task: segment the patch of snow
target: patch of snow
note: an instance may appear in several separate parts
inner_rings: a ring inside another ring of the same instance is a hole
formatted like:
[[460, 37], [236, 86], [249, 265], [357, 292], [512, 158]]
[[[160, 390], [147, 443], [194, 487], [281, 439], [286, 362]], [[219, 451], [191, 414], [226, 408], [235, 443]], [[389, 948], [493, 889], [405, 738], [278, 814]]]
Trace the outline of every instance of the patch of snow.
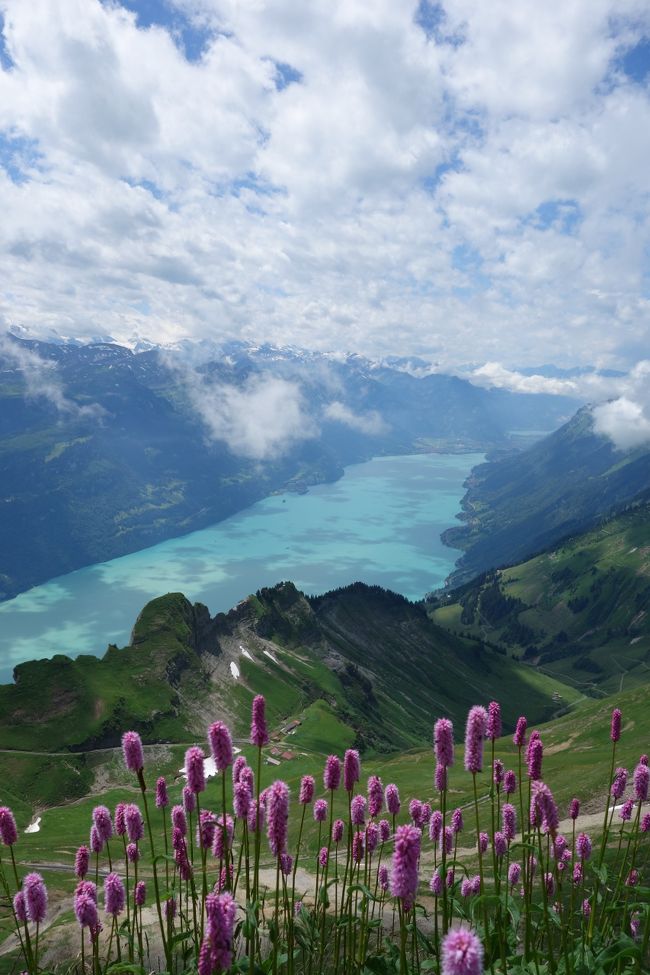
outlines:
[[29, 834], [36, 833], [40, 831], [40, 825], [42, 817], [38, 816], [25, 828], [24, 833]]
[[642, 636], [638, 636], [633, 638], [630, 642], [630, 646], [634, 645], [644, 638]]
[[235, 680], [239, 679], [240, 675], [240, 671], [238, 665], [233, 661], [231, 661], [229, 667], [230, 665], [230, 670], [232, 675]]
[[637, 551], [638, 550], [637, 547], [632, 547], [627, 554], [631, 554]]
[[264, 649], [263, 653], [273, 661], [273, 662], [277, 664], [278, 662], [277, 658], [269, 651], [265, 649]]
[[240, 645], [239, 648], [243, 655], [247, 657], [248, 659], [253, 660], [253, 658], [251, 654], [244, 646]]
[[[204, 774], [206, 779], [214, 777], [218, 774], [217, 771], [214, 758], [210, 756], [204, 759]], [[180, 775], [185, 779], [186, 777], [184, 766], [178, 770]], [[238, 754], [241, 752], [241, 748], [233, 746], [233, 753]]]

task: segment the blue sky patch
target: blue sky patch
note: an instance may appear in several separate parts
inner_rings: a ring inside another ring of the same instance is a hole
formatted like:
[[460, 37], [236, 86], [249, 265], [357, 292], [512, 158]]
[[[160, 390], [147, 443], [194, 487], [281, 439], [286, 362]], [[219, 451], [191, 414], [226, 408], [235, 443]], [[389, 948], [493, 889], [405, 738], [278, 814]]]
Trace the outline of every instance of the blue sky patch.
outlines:
[[303, 73], [288, 64], [279, 62], [275, 62], [276, 72], [275, 79], [275, 84], [278, 91], [282, 91], [293, 83], [300, 83], [303, 79]]
[[414, 18], [415, 23], [420, 26], [428, 38], [440, 39], [440, 28], [445, 19], [445, 13], [441, 4], [431, 2], [431, 0], [420, 0]]
[[13, 61], [10, 56], [7, 48], [4, 33], [5, 22], [4, 17], [0, 12], [0, 66], [3, 70], [7, 70], [13, 67]]
[[547, 229], [551, 227], [563, 234], [570, 235], [575, 231], [582, 218], [582, 211], [577, 201], [573, 199], [547, 200], [539, 205], [534, 212], [531, 222], [540, 229]]
[[121, 6], [136, 14], [136, 21], [139, 28], [145, 29], [155, 25], [167, 29], [170, 34], [188, 61], [193, 62], [199, 61], [214, 36], [214, 31], [203, 28], [192, 22], [179, 11], [163, 0], [120, 0]]
[[624, 73], [635, 82], [642, 83], [646, 81], [650, 72], [650, 38], [644, 36], [635, 46], [629, 49], [623, 54], [619, 60], [619, 66]]
[[23, 184], [29, 180], [28, 171], [38, 165], [42, 157], [37, 148], [38, 141], [21, 137], [13, 137], [6, 133], [0, 132], [0, 165], [7, 173], [12, 181], [17, 184]]

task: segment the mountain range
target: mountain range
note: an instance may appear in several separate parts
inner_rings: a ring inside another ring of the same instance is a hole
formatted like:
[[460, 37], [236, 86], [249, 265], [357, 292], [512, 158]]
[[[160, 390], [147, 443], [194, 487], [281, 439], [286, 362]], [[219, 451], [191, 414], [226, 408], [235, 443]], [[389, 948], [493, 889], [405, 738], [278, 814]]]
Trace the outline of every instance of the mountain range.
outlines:
[[46, 343], [9, 336], [0, 347], [0, 538], [0, 599], [6, 599], [40, 582], [88, 564], [104, 561], [216, 522], [277, 490], [306, 490], [310, 484], [339, 478], [345, 465], [378, 455], [433, 450], [488, 450], [519, 445], [531, 431], [552, 430], [575, 409], [575, 400], [479, 388], [466, 380], [442, 374], [412, 375], [400, 365], [375, 364], [357, 356], [338, 357], [230, 343], [219, 350], [218, 357], [192, 364], [189, 351], [149, 349], [138, 352], [111, 344]]

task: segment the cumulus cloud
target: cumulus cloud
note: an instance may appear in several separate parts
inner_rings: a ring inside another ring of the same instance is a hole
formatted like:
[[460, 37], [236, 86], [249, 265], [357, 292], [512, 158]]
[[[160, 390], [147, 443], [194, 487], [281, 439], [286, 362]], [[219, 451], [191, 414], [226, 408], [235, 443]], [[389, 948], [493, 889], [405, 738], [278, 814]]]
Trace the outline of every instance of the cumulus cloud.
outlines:
[[378, 436], [386, 432], [388, 428], [386, 423], [378, 412], [373, 410], [360, 413], [356, 413], [342, 402], [334, 401], [324, 409], [324, 415], [328, 420], [333, 420], [359, 432], [372, 436]]
[[517, 371], [509, 369], [499, 362], [489, 362], [473, 370], [468, 377], [474, 385], [501, 388], [516, 392], [535, 394], [544, 393], [554, 395], [581, 396], [579, 383], [572, 379], [560, 379], [537, 374], [527, 375]]
[[33, 399], [44, 399], [60, 413], [73, 416], [100, 419], [106, 411], [98, 404], [89, 404], [79, 405], [67, 396], [55, 362], [44, 359], [35, 351], [11, 339], [7, 333], [0, 333], [0, 356], [11, 366], [18, 369], [22, 375], [26, 389], [26, 395]]
[[593, 410], [595, 431], [610, 438], [618, 449], [625, 450], [650, 444], [650, 359], [638, 363], [625, 382], [625, 391], [617, 398], [609, 402], [598, 405]]
[[299, 385], [267, 374], [252, 375], [242, 387], [221, 383], [211, 383], [194, 373], [187, 377], [186, 391], [194, 408], [204, 424], [210, 439], [225, 442], [230, 450], [237, 455], [256, 460], [268, 460], [286, 453], [297, 442], [317, 436], [318, 428], [307, 411]]
[[[437, 361], [443, 368], [473, 361], [600, 363], [628, 369], [650, 344], [650, 301], [645, 287], [650, 236], [650, 197], [647, 180], [650, 122], [650, 88], [625, 59], [650, 31], [650, 10], [642, 0], [575, 0], [570, 4], [408, 0], [270, 0], [168, 0], [163, 4], [91, 0], [0, 0], [4, 23], [0, 65], [0, 266], [0, 314], [37, 330], [56, 325], [68, 334], [109, 333], [119, 340], [238, 337], [322, 349], [351, 349], [377, 358], [396, 351]], [[179, 22], [196, 51], [179, 41]]]

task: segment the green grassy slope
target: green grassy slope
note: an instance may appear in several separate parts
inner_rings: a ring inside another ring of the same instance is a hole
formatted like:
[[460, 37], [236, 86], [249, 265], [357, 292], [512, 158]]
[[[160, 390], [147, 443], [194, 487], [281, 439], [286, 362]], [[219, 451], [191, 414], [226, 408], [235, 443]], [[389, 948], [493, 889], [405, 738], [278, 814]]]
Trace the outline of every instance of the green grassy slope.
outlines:
[[647, 446], [623, 453], [616, 450], [609, 439], [594, 434], [591, 410], [585, 407], [561, 428], [526, 451], [484, 464], [475, 469], [463, 503], [463, 526], [450, 529], [443, 536], [448, 543], [465, 550], [450, 581], [459, 585], [489, 568], [519, 562], [553, 544], [568, 534], [586, 530], [650, 487], [650, 451]]
[[650, 681], [650, 500], [646, 499], [589, 532], [574, 537], [528, 561], [500, 571], [491, 572], [432, 603], [434, 621], [448, 629], [481, 638], [519, 655], [579, 689], [611, 692]]
[[[260, 592], [211, 620], [206, 607], [191, 604], [180, 594], [170, 594], [148, 603], [135, 625], [131, 647], [110, 649], [102, 660], [84, 656], [72, 661], [62, 656], [17, 667], [17, 683], [0, 687], [0, 733], [5, 751], [0, 753], [0, 772], [11, 776], [15, 795], [47, 804], [85, 793], [95, 777], [94, 750], [118, 744], [125, 729], [138, 729], [146, 742], [187, 742], [202, 734], [207, 724], [219, 716], [228, 720], [237, 739], [247, 740], [252, 697], [264, 693], [271, 726], [278, 732], [291, 720], [300, 722], [288, 740], [293, 750], [340, 751], [354, 744], [370, 756], [421, 746], [430, 740], [432, 715], [444, 713], [461, 722], [474, 700], [498, 696], [503, 700], [505, 722], [512, 725], [523, 705], [538, 722], [581, 699], [580, 693], [499, 653], [451, 635], [430, 621], [424, 609], [395, 594], [359, 584], [308, 601], [290, 582]], [[50, 769], [46, 753], [64, 752], [58, 777]]]

